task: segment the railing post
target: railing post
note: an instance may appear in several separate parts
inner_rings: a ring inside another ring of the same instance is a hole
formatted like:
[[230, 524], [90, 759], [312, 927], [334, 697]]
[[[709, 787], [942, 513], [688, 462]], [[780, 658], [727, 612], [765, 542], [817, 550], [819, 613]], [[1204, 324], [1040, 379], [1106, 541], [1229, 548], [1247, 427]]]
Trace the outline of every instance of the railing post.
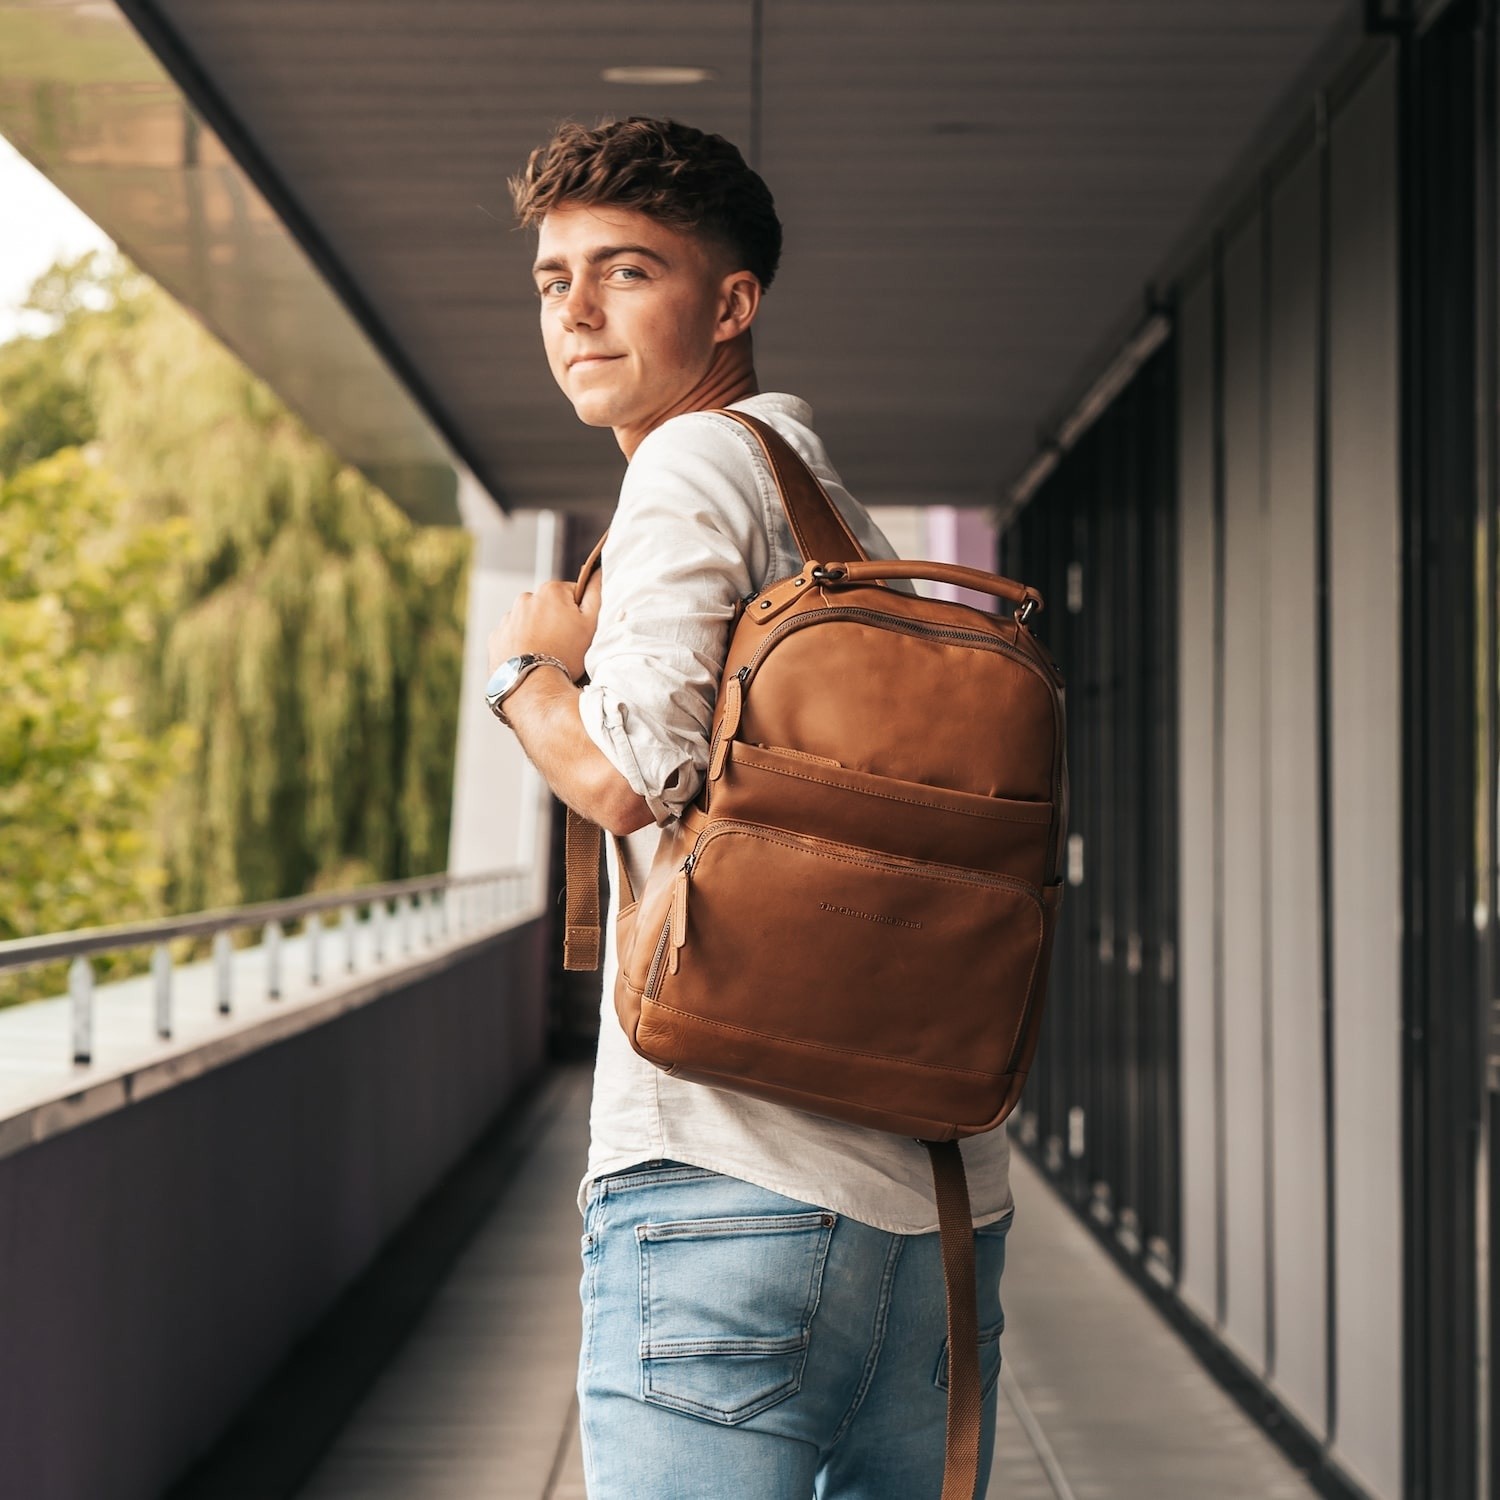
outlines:
[[157, 1036], [163, 1040], [170, 1040], [172, 1035], [172, 986], [173, 966], [168, 944], [162, 943], [155, 946], [152, 956], [152, 972], [154, 983], [155, 1023]]
[[85, 955], [75, 958], [69, 969], [69, 989], [72, 1005], [72, 1032], [73, 1060], [76, 1065], [89, 1065], [92, 1059], [93, 1019], [93, 973], [91, 963]]
[[215, 933], [213, 941], [213, 958], [216, 986], [217, 1008], [221, 1015], [231, 1014], [232, 1002], [232, 950], [229, 931], [222, 929]]
[[266, 957], [267, 979], [267, 998], [272, 1000], [280, 999], [282, 995], [281, 976], [283, 929], [280, 922], [273, 919], [267, 923], [264, 932], [263, 941]]
[[[527, 909], [539, 896], [537, 876], [508, 868], [467, 876], [440, 876], [406, 883], [398, 896], [371, 896], [366, 888], [267, 904], [289, 916], [264, 919], [260, 933], [267, 1000], [281, 1000], [286, 994], [286, 920], [302, 921], [307, 951], [307, 976], [311, 988], [324, 983], [322, 942], [325, 912], [338, 914], [344, 970], [353, 975], [368, 957], [382, 966], [398, 955], [415, 956], [416, 950], [498, 926]], [[155, 1037], [164, 1043], [176, 1038], [174, 939], [211, 929], [211, 964], [217, 1014], [232, 1015], [236, 929], [253, 930], [259, 918], [250, 906], [235, 913], [214, 912], [122, 925], [110, 948], [95, 948], [99, 938], [90, 936], [78, 943], [57, 941], [63, 934], [0, 943], [0, 961], [21, 969], [45, 962], [72, 960], [68, 969], [69, 1021], [73, 1059], [81, 1067], [94, 1063], [96, 976], [90, 953], [148, 949]], [[204, 1024], [190, 1016], [190, 1030]], [[371, 930], [367, 940], [360, 930], [367, 924]], [[361, 918], [360, 904], [366, 906], [367, 922]]]

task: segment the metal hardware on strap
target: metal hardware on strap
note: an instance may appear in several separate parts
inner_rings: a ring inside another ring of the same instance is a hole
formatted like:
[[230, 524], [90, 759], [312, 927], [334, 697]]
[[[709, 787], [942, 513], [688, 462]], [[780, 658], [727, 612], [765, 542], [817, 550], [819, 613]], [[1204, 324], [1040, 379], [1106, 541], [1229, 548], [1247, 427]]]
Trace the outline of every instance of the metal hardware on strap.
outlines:
[[956, 1141], [938, 1142], [924, 1141], [931, 1163], [938, 1212], [946, 1297], [948, 1338], [948, 1383], [945, 1467], [941, 1500], [973, 1500], [978, 1482], [982, 1402], [978, 1354], [977, 1281], [971, 1206], [960, 1148]]

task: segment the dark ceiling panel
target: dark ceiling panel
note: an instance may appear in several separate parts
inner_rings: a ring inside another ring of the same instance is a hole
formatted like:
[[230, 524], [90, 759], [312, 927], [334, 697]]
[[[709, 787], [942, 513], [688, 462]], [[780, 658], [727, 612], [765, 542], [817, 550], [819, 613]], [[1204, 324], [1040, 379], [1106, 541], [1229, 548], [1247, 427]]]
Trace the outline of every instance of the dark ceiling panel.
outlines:
[[[506, 505], [608, 504], [622, 464], [607, 434], [581, 430], [545, 372], [528, 277], [530, 239], [511, 230], [505, 180], [559, 118], [666, 112], [751, 145], [755, 15], [762, 17], [759, 127], [762, 167], [787, 224], [787, 256], [757, 334], [762, 384], [807, 396], [851, 488], [871, 502], [993, 502], [1030, 458], [1037, 430], [1122, 319], [1144, 303], [1147, 284], [1350, 3], [1346, 0], [817, 0], [662, 0], [626, 6], [607, 0], [128, 0], [126, 9], [160, 17], [207, 79], [221, 109], [238, 122], [322, 246], [378, 321], [377, 342], [398, 348], [435, 420]], [[716, 82], [689, 88], [632, 88], [602, 83], [601, 69], [627, 63], [687, 63], [715, 69]]]

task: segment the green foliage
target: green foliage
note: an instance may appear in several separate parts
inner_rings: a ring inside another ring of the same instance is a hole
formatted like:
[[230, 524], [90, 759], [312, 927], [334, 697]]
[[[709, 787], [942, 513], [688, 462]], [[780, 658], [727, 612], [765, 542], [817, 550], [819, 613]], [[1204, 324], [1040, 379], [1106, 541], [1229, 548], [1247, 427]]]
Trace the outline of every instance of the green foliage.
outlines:
[[469, 544], [463, 532], [414, 527], [387, 498], [329, 451], [276, 398], [164, 294], [119, 262], [90, 257], [44, 276], [31, 300], [53, 325], [49, 335], [0, 346], [0, 643], [8, 686], [0, 701], [0, 936], [275, 897], [319, 886], [429, 872], [445, 864]]
[[[0, 482], [0, 660], [5, 661], [5, 689], [0, 704], [0, 939], [134, 919], [158, 913], [167, 877], [154, 814], [172, 776], [190, 763], [192, 729], [177, 723], [156, 737], [142, 732], [135, 705], [140, 683], [135, 657], [162, 605], [164, 566], [182, 528], [171, 525], [124, 528], [117, 524], [123, 498], [117, 484], [76, 448], [66, 448]], [[57, 985], [56, 973], [8, 979], [0, 998], [16, 999]]]

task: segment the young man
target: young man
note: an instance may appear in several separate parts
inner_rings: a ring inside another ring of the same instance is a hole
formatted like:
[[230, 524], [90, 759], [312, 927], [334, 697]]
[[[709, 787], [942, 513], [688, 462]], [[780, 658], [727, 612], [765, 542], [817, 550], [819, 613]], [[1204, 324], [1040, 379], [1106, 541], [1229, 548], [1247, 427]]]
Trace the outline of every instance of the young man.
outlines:
[[[632, 1052], [613, 1014], [615, 890], [607, 929], [602, 1020], [583, 1207], [583, 1335], [578, 1384], [584, 1460], [591, 1500], [912, 1500], [938, 1499], [943, 1472], [946, 1388], [945, 1299], [928, 1157], [920, 1144], [667, 1076]], [[577, 608], [569, 584], [556, 581], [521, 599], [489, 640], [500, 711], [559, 798], [625, 839], [631, 876], [640, 890], [660, 833], [698, 794], [707, 760], [710, 720], [737, 600], [801, 566], [760, 448], [739, 424], [712, 411], [728, 405], [767, 420], [812, 467], [870, 556], [894, 553], [832, 468], [802, 400], [758, 391], [751, 330], [780, 258], [781, 230], [768, 189], [729, 142], [672, 121], [635, 118], [590, 129], [565, 124], [511, 184], [519, 220], [539, 230], [534, 273], [548, 365], [583, 423], [611, 427], [628, 463], [602, 562], [602, 581]], [[1011, 1207], [1005, 1131], [964, 1142], [976, 1228], [986, 1473], [992, 1445], [1001, 1319], [998, 1290]]]

